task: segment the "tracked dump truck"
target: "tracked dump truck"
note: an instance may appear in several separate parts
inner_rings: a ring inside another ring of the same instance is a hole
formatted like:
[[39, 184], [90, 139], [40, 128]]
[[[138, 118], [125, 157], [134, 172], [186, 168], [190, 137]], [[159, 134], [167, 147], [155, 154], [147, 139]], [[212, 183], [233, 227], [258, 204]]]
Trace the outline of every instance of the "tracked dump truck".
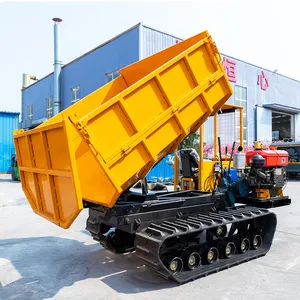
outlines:
[[[107, 249], [116, 253], [133, 252], [158, 273], [164, 277], [179, 283], [183, 283], [264, 255], [270, 250], [276, 226], [276, 217], [274, 213], [262, 208], [246, 205], [228, 205], [226, 199], [228, 190], [207, 192], [196, 190], [184, 190], [172, 192], [148, 193], [145, 188], [142, 193], [131, 192], [130, 188], [138, 181], [144, 179], [151, 168], [168, 154], [173, 152], [186, 136], [195, 131], [211, 116], [217, 113], [232, 94], [232, 89], [222, 67], [220, 55], [216, 46], [208, 32], [203, 32], [127, 67], [120, 71], [120, 76], [32, 130], [14, 132], [14, 140], [23, 190], [34, 212], [66, 230], [84, 207], [90, 209], [86, 227], [94, 239]], [[263, 157], [258, 162], [261, 172]]]

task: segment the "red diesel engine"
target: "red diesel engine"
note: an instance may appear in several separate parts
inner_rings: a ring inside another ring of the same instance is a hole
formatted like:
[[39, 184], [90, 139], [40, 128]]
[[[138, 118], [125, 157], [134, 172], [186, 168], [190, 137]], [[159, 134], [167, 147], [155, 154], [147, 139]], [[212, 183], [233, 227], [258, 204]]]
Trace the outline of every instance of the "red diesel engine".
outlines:
[[287, 173], [285, 168], [288, 164], [288, 152], [281, 150], [265, 150], [258, 146], [253, 150], [247, 151], [246, 155], [246, 159], [247, 165], [251, 168], [247, 176], [247, 182], [251, 190], [252, 197], [259, 199], [269, 199], [283, 196], [283, 188], [287, 182]]
[[254, 142], [254, 150], [246, 151], [245, 156], [247, 165], [237, 184], [238, 190], [237, 202], [267, 208], [276, 207], [290, 204], [291, 200], [288, 196], [284, 196], [283, 191], [287, 183], [287, 174], [286, 167], [288, 164], [288, 152], [281, 150], [265, 150], [260, 142]]
[[260, 199], [269, 199], [273, 197], [278, 197], [283, 196], [282, 190], [285, 185], [287, 181], [287, 175], [285, 167], [288, 165], [288, 152], [281, 150], [266, 150], [259, 148], [254, 149], [246, 152], [246, 161], [250, 169], [247, 175], [247, 182], [251, 190], [252, 197]]

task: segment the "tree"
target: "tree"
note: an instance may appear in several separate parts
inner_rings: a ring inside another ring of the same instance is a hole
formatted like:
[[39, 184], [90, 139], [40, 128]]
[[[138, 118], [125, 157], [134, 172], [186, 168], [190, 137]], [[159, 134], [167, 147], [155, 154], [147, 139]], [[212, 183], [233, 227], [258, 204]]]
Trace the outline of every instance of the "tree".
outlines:
[[193, 133], [192, 133], [183, 140], [180, 145], [181, 148], [194, 148], [198, 153], [199, 149], [199, 132], [197, 131]]

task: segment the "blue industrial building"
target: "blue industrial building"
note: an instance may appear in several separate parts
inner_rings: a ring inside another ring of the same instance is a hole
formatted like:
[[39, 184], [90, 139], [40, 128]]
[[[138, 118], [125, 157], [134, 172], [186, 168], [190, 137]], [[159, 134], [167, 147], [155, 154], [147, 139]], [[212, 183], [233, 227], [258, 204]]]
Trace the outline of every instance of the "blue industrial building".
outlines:
[[[157, 31], [141, 24], [140, 23], [101, 45], [67, 64], [62, 67], [60, 78], [61, 110], [66, 108], [105, 84], [119, 75], [119, 70], [124, 67], [174, 44], [180, 39]], [[27, 87], [23, 87], [22, 92], [22, 127], [30, 127], [32, 122], [53, 116], [53, 97], [54, 93], [53, 80], [54, 73], [53, 72]]]
[[[229, 102], [239, 105], [244, 106], [244, 142], [250, 145], [257, 139], [267, 142], [289, 138], [300, 141], [300, 82], [279, 74], [275, 71], [267, 70], [231, 57], [226, 55], [222, 55], [222, 63], [233, 88], [234, 93]], [[140, 23], [74, 60], [62, 66], [60, 77], [60, 110], [64, 109], [86, 96], [119, 75], [119, 70], [124, 67], [181, 41], [181, 39], [177, 37], [152, 28]], [[28, 86], [23, 86], [22, 93], [22, 127], [27, 128], [53, 116], [54, 72], [50, 74]], [[239, 123], [235, 115], [230, 117], [224, 115], [219, 118], [223, 130], [220, 134], [226, 143], [230, 143], [234, 140], [238, 141]], [[167, 177], [171, 176], [174, 171], [165, 163], [161, 163], [154, 167], [148, 176]], [[208, 142], [212, 141], [213, 133], [213, 123], [210, 119], [205, 126], [205, 135], [204, 140]]]
[[[140, 23], [94, 49], [63, 66], [62, 67], [60, 78], [60, 90], [61, 110], [66, 108], [118, 76], [120, 69], [139, 60], [166, 48], [178, 42], [180, 39], [153, 29]], [[33, 83], [27, 87], [23, 85], [22, 94], [22, 128], [28, 128], [39, 123], [53, 115], [54, 77], [53, 72], [43, 78]], [[154, 167], [147, 177], [169, 177], [173, 175], [173, 170], [163, 162]]]
[[11, 162], [11, 156], [14, 151], [13, 134], [13, 130], [18, 129], [19, 129], [19, 117], [20, 113], [12, 112], [8, 112], [0, 111], [0, 173], [5, 173], [10, 172]]

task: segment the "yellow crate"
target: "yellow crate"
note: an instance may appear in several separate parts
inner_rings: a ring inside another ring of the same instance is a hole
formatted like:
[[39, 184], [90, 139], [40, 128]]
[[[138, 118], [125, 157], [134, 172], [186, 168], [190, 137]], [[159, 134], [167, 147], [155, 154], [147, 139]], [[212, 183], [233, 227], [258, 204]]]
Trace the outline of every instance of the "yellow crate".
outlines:
[[82, 199], [112, 208], [121, 193], [148, 173], [155, 163], [173, 151], [186, 136], [197, 129], [212, 114], [216, 113], [232, 94], [232, 90], [222, 67], [219, 53], [209, 34], [205, 31], [121, 70], [119, 77], [89, 95], [36, 128], [28, 131], [19, 131], [15, 133], [14, 138], [23, 189], [34, 211], [63, 228], [68, 228], [83, 207]]

